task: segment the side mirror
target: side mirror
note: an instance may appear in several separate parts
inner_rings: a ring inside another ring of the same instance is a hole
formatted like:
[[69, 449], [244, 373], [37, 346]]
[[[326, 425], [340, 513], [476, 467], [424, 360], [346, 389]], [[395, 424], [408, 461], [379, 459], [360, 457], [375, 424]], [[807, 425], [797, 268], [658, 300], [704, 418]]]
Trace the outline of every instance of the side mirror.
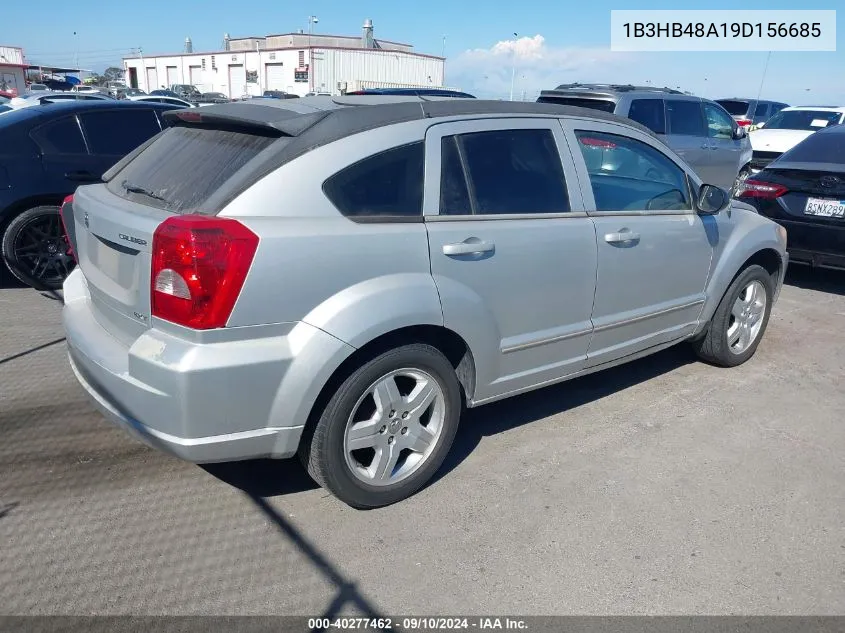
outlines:
[[741, 126], [737, 126], [734, 131], [733, 138], [736, 140], [742, 139], [746, 137], [748, 132], [745, 127]]
[[717, 214], [728, 205], [730, 198], [728, 192], [723, 189], [713, 185], [703, 184], [699, 190], [696, 205], [697, 211], [703, 215], [713, 215]]

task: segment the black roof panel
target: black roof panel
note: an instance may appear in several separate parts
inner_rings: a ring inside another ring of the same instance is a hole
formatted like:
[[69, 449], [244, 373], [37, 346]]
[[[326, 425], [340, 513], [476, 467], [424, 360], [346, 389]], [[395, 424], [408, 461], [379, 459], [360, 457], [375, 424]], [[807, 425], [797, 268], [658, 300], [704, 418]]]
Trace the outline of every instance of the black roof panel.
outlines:
[[346, 97], [314, 96], [293, 100], [259, 99], [208, 106], [200, 109], [174, 111], [164, 116], [176, 124], [183, 125], [193, 122], [230, 123], [262, 128], [270, 128], [290, 137], [307, 137], [307, 144], [314, 148], [366, 130], [409, 121], [444, 117], [497, 115], [580, 116], [624, 123], [653, 136], [650, 130], [626, 118], [590, 109], [546, 103], [501, 101], [447, 97], [432, 97], [358, 95]]

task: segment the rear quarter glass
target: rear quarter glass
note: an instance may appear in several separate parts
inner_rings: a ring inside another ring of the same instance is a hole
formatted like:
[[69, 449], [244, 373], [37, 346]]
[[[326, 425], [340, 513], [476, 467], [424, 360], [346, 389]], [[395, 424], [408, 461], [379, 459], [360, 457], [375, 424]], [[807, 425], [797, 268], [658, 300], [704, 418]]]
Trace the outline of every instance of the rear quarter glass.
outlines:
[[[231, 178], [272, 144], [281, 139], [277, 137], [239, 131], [201, 127], [176, 126], [169, 128], [109, 180], [107, 187], [112, 193], [136, 202], [181, 214], [215, 215], [219, 210], [205, 206], [206, 201], [226, 184]], [[146, 193], [127, 192], [127, 184]]]

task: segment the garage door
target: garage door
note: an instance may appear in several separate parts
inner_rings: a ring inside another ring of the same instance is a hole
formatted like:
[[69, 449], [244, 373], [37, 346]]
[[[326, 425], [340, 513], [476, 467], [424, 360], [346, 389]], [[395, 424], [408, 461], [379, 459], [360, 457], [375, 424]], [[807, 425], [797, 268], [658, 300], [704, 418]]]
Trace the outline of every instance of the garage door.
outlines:
[[271, 90], [285, 90], [285, 81], [284, 68], [282, 63], [267, 63], [265, 71], [265, 79], [266, 89]]
[[146, 68], [147, 92], [158, 89], [159, 85], [157, 79], [157, 75], [156, 68]]
[[173, 85], [181, 83], [178, 76], [178, 68], [175, 66], [168, 66], [166, 70], [167, 74], [167, 86], [168, 88]]
[[198, 66], [189, 66], [189, 80], [190, 84], [196, 86], [202, 83], [201, 66], [197, 65]]
[[240, 97], [247, 92], [245, 68], [243, 64], [239, 65], [229, 65], [229, 98], [235, 98]]

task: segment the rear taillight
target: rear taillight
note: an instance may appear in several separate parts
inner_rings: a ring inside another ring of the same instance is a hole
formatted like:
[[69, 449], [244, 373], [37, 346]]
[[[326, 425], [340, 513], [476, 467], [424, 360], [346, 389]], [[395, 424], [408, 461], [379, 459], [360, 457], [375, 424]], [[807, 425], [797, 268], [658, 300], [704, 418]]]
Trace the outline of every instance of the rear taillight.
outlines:
[[69, 217], [65, 214], [72, 213], [73, 193], [64, 199], [60, 207], [59, 215], [60, 215], [65, 242], [67, 243], [67, 254], [73, 257], [74, 261], [79, 264], [72, 246], [68, 229], [68, 223]]
[[194, 329], [203, 330], [224, 327], [231, 314], [255, 255], [260, 239], [241, 223], [233, 219], [191, 215], [169, 217], [154, 232], [152, 248], [151, 293], [151, 312], [155, 317]]
[[752, 124], [752, 120], [746, 119], [739, 119], [738, 121], [737, 119], [737, 124], [742, 127], [749, 126]]
[[741, 198], [751, 198], [776, 199], [789, 191], [785, 186], [752, 179], [748, 179], [738, 186], [736, 197]]

